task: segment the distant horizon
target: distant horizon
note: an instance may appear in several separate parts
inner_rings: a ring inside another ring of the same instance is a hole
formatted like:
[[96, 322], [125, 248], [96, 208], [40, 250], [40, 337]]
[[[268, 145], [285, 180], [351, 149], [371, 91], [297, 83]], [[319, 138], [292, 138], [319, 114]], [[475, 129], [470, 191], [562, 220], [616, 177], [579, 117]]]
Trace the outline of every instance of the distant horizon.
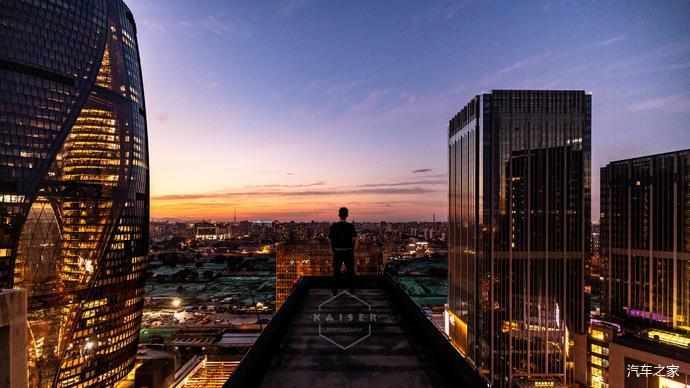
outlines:
[[155, 218], [232, 218], [233, 208], [250, 218], [330, 219], [334, 208], [344, 205], [358, 210], [361, 219], [430, 219], [432, 213], [447, 219], [448, 199], [447, 122], [475, 95], [494, 89], [556, 89], [583, 90], [592, 94], [592, 220], [599, 220], [599, 169], [611, 161], [689, 148], [690, 98], [690, 27], [688, 2], [560, 3], [549, 1], [524, 3], [441, 0], [425, 2], [341, 2], [290, 0], [259, 2], [172, 2], [161, 0], [126, 0], [136, 19], [148, 119], [151, 184], [151, 215]]
[[[223, 218], [172, 218], [155, 218], [151, 217], [150, 222], [178, 222], [189, 223], [208, 222], [231, 223], [236, 222], [231, 219]], [[237, 219], [236, 223], [245, 222], [275, 222], [275, 221], [283, 223], [289, 222], [302, 223], [307, 223], [314, 222], [319, 223], [334, 222], [338, 221], [337, 216], [333, 219], [312, 219], [308, 220], [286, 219]], [[396, 221], [383, 219], [377, 220], [368, 220], [352, 219], [351, 217], [346, 221], [350, 222], [361, 223], [376, 223], [380, 222], [395, 223], [411, 223], [415, 222], [434, 223], [447, 223], [447, 219], [432, 221], [434, 220], [423, 220], [419, 219], [401, 220]]]

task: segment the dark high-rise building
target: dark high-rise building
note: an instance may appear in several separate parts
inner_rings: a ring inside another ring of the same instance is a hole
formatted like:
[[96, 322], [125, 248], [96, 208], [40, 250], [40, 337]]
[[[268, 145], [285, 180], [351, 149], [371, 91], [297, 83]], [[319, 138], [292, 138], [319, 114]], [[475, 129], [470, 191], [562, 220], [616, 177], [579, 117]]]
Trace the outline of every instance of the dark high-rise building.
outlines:
[[[588, 339], [586, 381], [591, 387], [646, 386], [677, 387], [690, 385], [690, 275], [690, 149], [612, 162], [601, 168], [600, 199], [601, 203], [600, 226], [600, 264], [598, 268], [598, 287], [594, 288], [600, 307], [598, 319], [593, 319]], [[647, 367], [671, 366], [677, 369], [672, 373], [659, 373], [641, 378], [627, 371], [630, 365], [641, 365]]]
[[496, 90], [474, 97], [449, 123], [449, 219], [448, 242], [449, 260], [448, 333], [457, 349], [496, 386], [507, 386], [534, 381], [558, 385], [572, 380], [573, 340], [576, 335], [584, 336], [588, 323], [588, 307], [585, 295], [585, 265], [590, 249], [590, 188], [591, 96], [582, 91], [541, 91]]
[[637, 321], [651, 325], [682, 329], [690, 332], [690, 149], [680, 151], [612, 162], [601, 168], [601, 275], [603, 279], [601, 310], [603, 317]]
[[0, 1], [0, 177], [0, 286], [27, 289], [29, 331], [27, 342], [30, 387], [110, 386], [130, 371], [135, 359], [143, 303], [148, 244], [149, 191], [146, 114], [134, 18], [121, 0], [53, 1]]

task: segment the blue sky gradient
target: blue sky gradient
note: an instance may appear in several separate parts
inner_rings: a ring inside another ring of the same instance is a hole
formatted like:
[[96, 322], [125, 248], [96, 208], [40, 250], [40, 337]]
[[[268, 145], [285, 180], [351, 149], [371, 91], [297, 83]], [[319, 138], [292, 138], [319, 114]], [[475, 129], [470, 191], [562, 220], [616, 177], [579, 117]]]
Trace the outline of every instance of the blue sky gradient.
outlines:
[[294, 220], [331, 219], [338, 206], [349, 205], [356, 220], [374, 220], [445, 219], [447, 215], [447, 121], [474, 95], [493, 89], [580, 89], [593, 93], [593, 220], [598, 219], [599, 168], [612, 160], [690, 147], [690, 2], [603, 2], [355, 1], [173, 1], [127, 0], [137, 22], [149, 124], [153, 217], [227, 219], [236, 208], [240, 218]]

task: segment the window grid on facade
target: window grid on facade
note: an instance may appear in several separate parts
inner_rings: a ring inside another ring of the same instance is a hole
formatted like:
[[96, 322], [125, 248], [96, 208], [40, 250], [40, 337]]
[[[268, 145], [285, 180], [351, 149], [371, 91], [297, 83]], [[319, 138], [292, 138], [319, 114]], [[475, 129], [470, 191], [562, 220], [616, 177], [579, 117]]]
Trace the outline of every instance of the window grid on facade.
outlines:
[[568, 363], [569, 335], [586, 332], [588, 308], [584, 292], [585, 258], [589, 256], [590, 198], [591, 96], [581, 91], [528, 91], [495, 90], [474, 98], [449, 122], [449, 315], [461, 322], [451, 334], [453, 343], [496, 386], [510, 386], [521, 380], [542, 380], [566, 383], [573, 378]]
[[20, 1], [4, 3], [0, 10], [0, 116], [0, 287], [23, 287], [29, 291], [29, 382], [31, 386], [64, 386], [111, 385], [128, 373], [134, 361], [142, 312], [148, 245], [149, 181], [145, 108], [134, 21], [130, 11], [121, 0], [68, 1], [50, 2]]

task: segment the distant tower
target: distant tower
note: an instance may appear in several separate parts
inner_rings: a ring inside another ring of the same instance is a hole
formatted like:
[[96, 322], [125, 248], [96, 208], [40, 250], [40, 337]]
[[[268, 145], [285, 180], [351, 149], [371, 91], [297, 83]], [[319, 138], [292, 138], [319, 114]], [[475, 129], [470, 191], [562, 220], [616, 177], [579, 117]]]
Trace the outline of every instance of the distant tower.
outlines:
[[233, 223], [237, 224], [235, 223], [237, 223], [236, 212], [236, 208], [234, 208], [234, 212]]
[[435, 223], [436, 222], [435, 213], [433, 215], [433, 222]]

